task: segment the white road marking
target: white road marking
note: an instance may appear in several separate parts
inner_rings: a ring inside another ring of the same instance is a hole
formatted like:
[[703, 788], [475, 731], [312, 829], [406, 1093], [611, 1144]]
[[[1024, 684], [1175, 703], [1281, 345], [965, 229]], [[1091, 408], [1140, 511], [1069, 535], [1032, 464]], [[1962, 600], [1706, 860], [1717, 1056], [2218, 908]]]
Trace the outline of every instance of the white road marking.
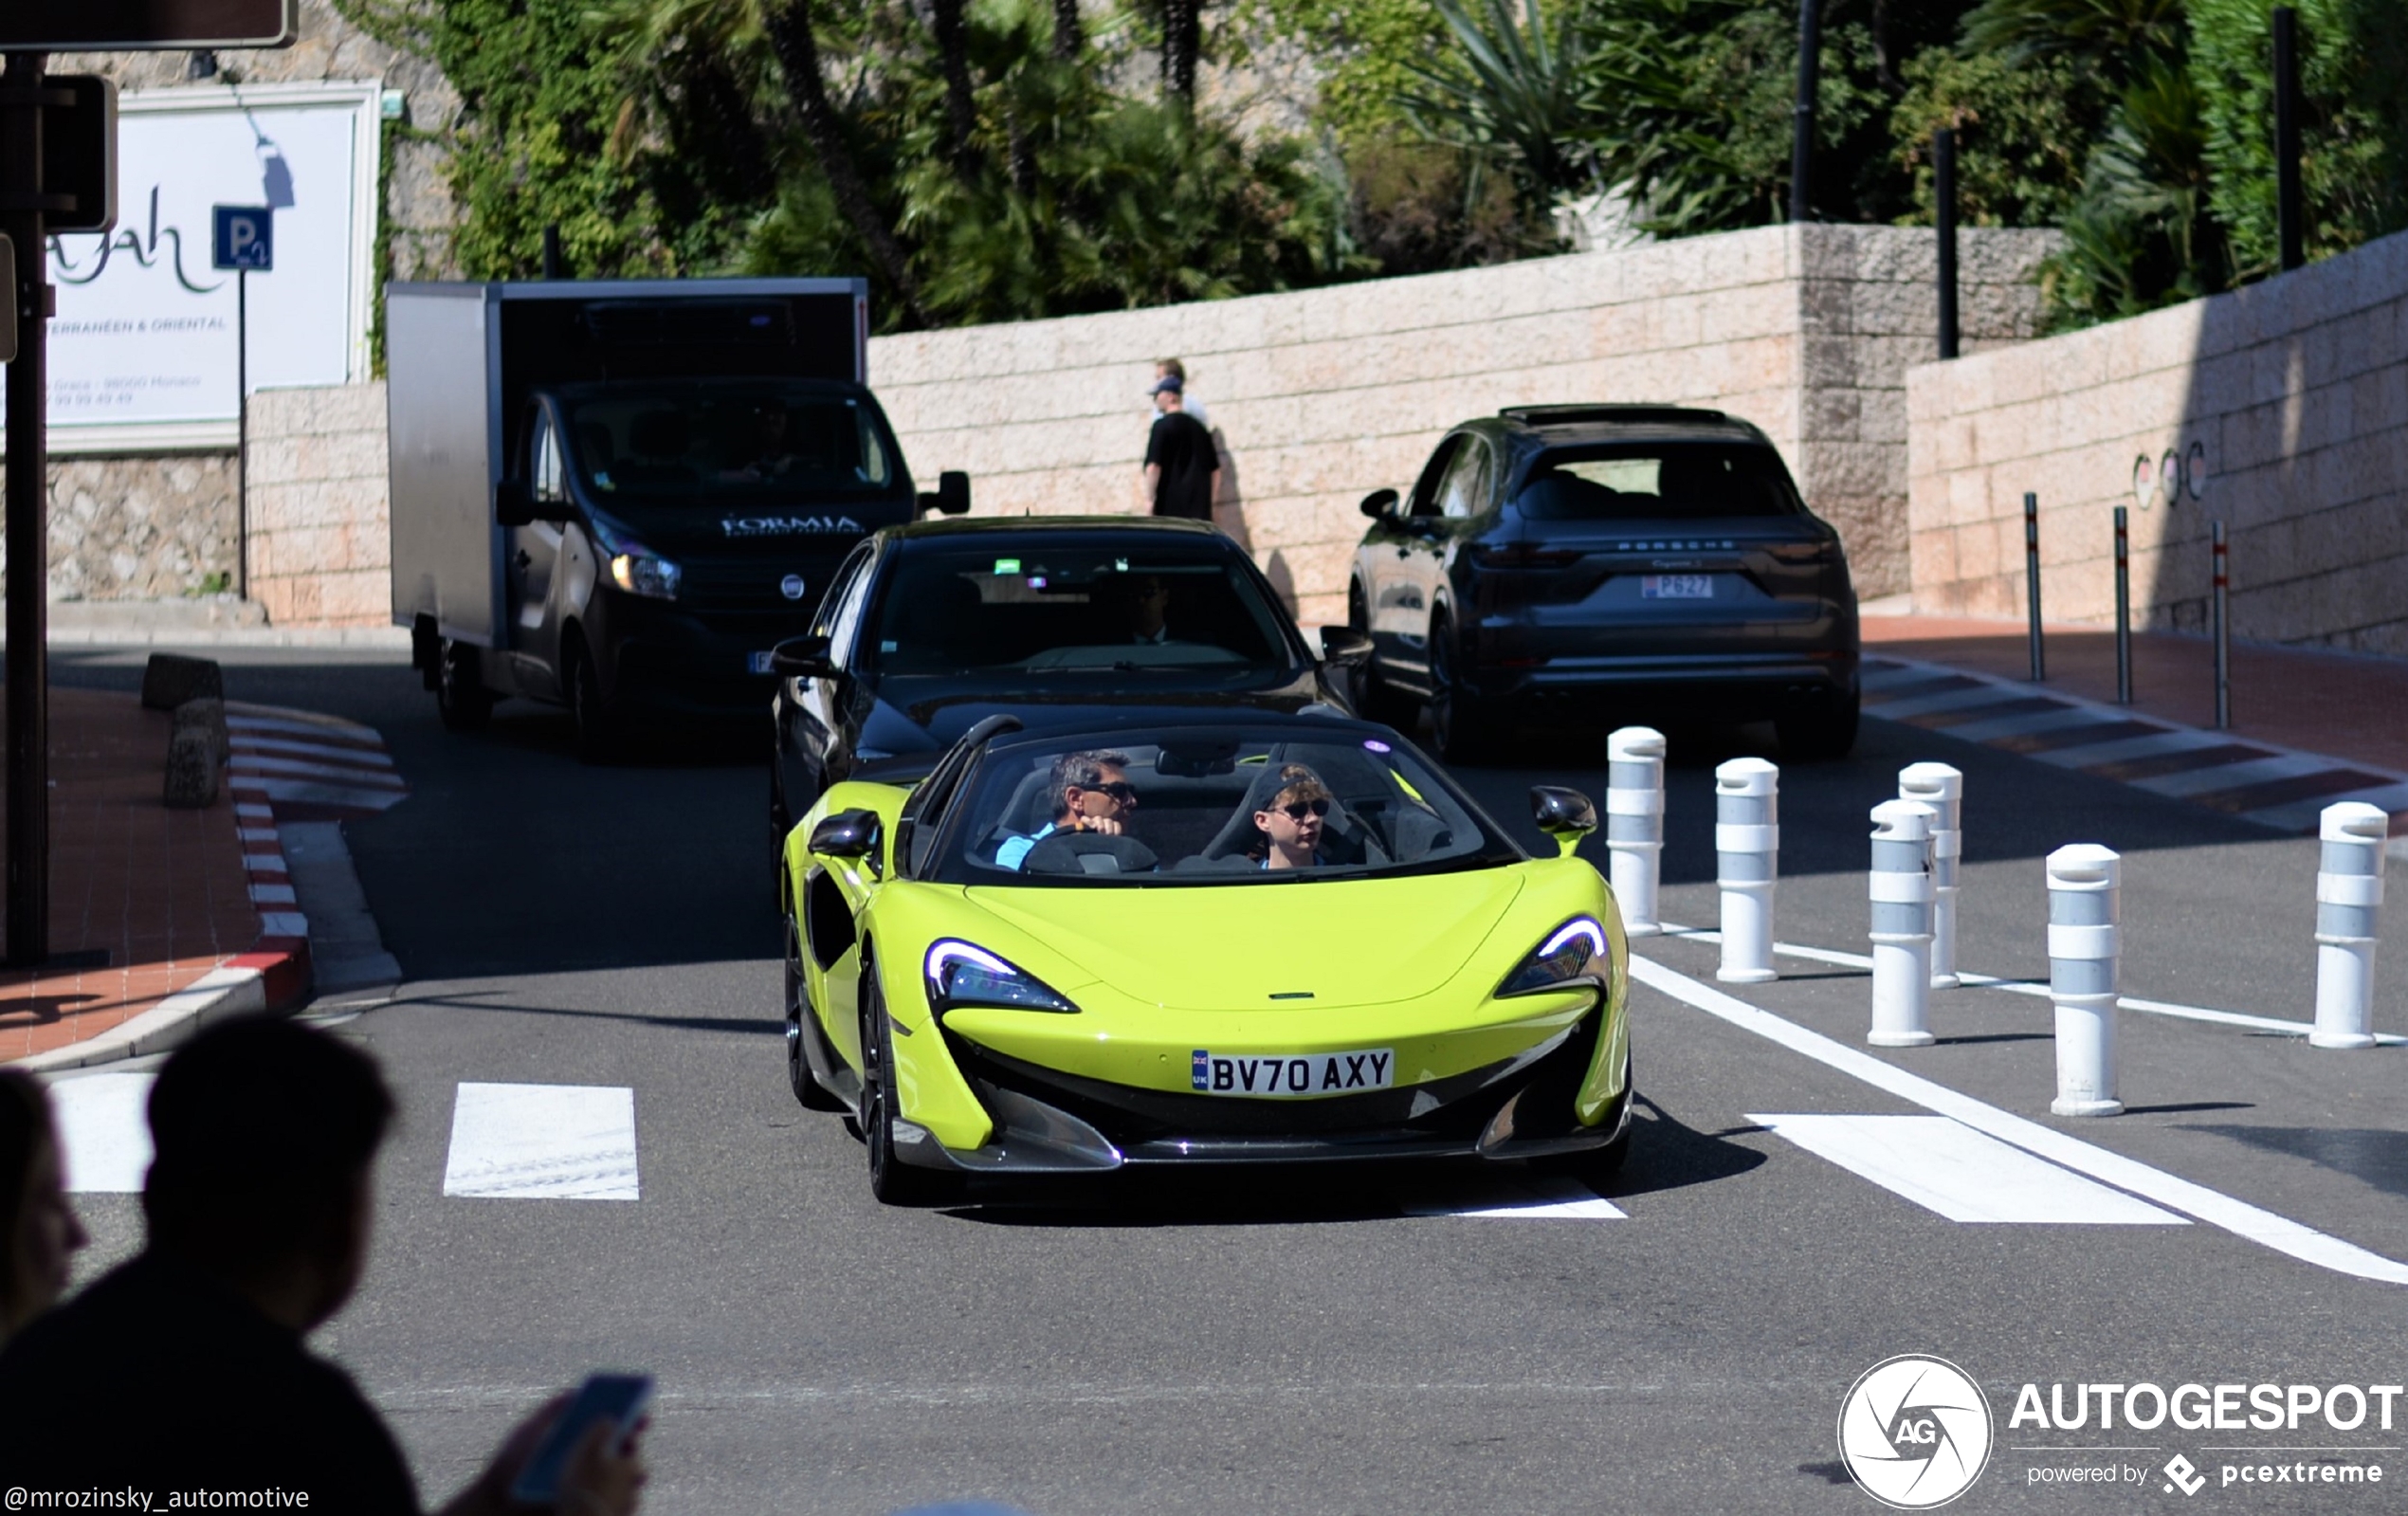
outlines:
[[2317, 1267], [2376, 1282], [2408, 1285], [2408, 1266], [2248, 1203], [2033, 1122], [1872, 1057], [1635, 954], [1630, 960], [1632, 977], [1660, 993], [1933, 1112], [1946, 1116], [2047, 1160]]
[[394, 765], [391, 757], [381, 750], [326, 741], [311, 741], [246, 735], [231, 741], [232, 751], [318, 758], [362, 766], [390, 769]]
[[316, 713], [297, 712], [279, 707], [251, 705], [246, 703], [228, 703], [228, 724], [231, 730], [271, 731], [310, 738], [346, 741], [362, 746], [382, 747], [383, 739], [374, 728], [343, 719]]
[[400, 789], [405, 782], [390, 771], [248, 754], [237, 751], [228, 763], [232, 773], [298, 776], [337, 780], [365, 787]]
[[272, 778], [235, 771], [227, 781], [229, 789], [265, 794], [272, 801], [288, 804], [319, 804], [375, 811], [388, 809], [408, 797], [408, 790], [397, 788], [370, 790], [301, 779]]
[[2345, 766], [2326, 758], [2299, 755], [2278, 755], [2267, 758], [2235, 762], [2128, 781], [2135, 787], [2172, 797], [2185, 797], [2276, 780], [2331, 772]]
[[63, 1147], [64, 1188], [73, 1193], [140, 1193], [154, 1153], [147, 1124], [146, 1101], [155, 1076], [149, 1072], [97, 1074], [60, 1079], [48, 1086]]
[[2030, 735], [2100, 723], [2096, 714], [2079, 706], [1992, 718], [1949, 726], [1946, 734], [1956, 739], [1979, 742], [1988, 742], [2003, 737]]
[[2071, 746], [2028, 755], [2038, 761], [2060, 767], [2084, 769], [2229, 743], [2232, 740], [2227, 734], [2177, 730], [2107, 740], [2080, 746]]
[[444, 1192], [452, 1196], [634, 1200], [639, 1197], [633, 1091], [626, 1087], [463, 1083], [458, 1087]]
[[1408, 1208], [1408, 1214], [1416, 1216], [1447, 1216], [1482, 1218], [1609, 1220], [1628, 1219], [1626, 1213], [1574, 1179], [1532, 1179], [1508, 1192], [1508, 1197], [1495, 1203], [1468, 1207], [1435, 1206]]
[[1794, 1144], [1944, 1217], [1961, 1223], [2134, 1225], [2189, 1225], [2185, 1219], [2039, 1159], [1946, 1117], [1908, 1115], [1750, 1115], [1747, 1120], [1765, 1125]]
[[[2313, 1031], [2313, 1023], [2124, 995], [2118, 999], [2119, 1008], [2158, 1015], [2235, 1027], [2290, 1036], [2306, 1036]], [[1869, 971], [1873, 960], [1867, 955], [1777, 941], [1773, 945], [1774, 954], [1833, 965]], [[2005, 978], [1961, 971], [1961, 982], [1967, 987], [1993, 989], [2042, 998], [2050, 996], [2046, 983]], [[1684, 938], [1708, 944], [1719, 943], [1722, 936], [1716, 930], [1686, 927], [1663, 922], [1664, 936]], [[2408, 1045], [2408, 1036], [2375, 1032], [2377, 1043], [2387, 1046]]]

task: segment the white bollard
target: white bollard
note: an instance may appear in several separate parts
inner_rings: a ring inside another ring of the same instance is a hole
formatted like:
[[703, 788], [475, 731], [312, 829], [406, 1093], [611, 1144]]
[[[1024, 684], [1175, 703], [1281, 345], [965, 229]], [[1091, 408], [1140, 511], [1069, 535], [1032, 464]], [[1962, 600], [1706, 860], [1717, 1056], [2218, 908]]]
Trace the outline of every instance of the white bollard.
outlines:
[[1744, 758], [1723, 762], [1716, 770], [1718, 885], [1721, 894], [1721, 962], [1716, 978], [1727, 982], [1766, 982], [1778, 977], [1772, 962], [1772, 917], [1779, 848], [1778, 801], [1779, 768], [1761, 758]]
[[1957, 919], [1960, 863], [1962, 844], [1961, 822], [1962, 773], [1949, 764], [1919, 761], [1900, 771], [1899, 798], [1929, 806], [1936, 813], [1931, 834], [1934, 904], [1932, 920], [1931, 987], [1951, 988], [1961, 983], [1957, 969]]
[[1638, 726], [1617, 729], [1608, 738], [1607, 838], [1610, 859], [1610, 884], [1629, 936], [1655, 935], [1662, 930], [1657, 915], [1664, 821], [1664, 768], [1667, 747], [1665, 736], [1653, 729]]
[[1872, 965], [1870, 1046], [1894, 1048], [1930, 1046], [1935, 1039], [1927, 1026], [1932, 976], [1934, 886], [1932, 835], [1938, 813], [1928, 805], [1907, 800], [1888, 800], [1873, 807], [1869, 884]]
[[2318, 963], [2315, 1024], [2308, 1040], [2311, 1047], [2335, 1050], [2367, 1049], [2376, 1045], [2371, 1027], [2373, 974], [2379, 911], [2384, 889], [2384, 847], [2391, 818], [2378, 807], [2361, 802], [2340, 802], [2322, 811], [2320, 833], [2322, 849], [2317, 886], [2318, 909], [2316, 934]]
[[2094, 845], [2071, 845], [2048, 856], [2050, 991], [2054, 1006], [2058, 1092], [2050, 1109], [2061, 1116], [2112, 1116], [2125, 1109], [2117, 1094], [2117, 998], [2120, 977], [2120, 856], [2110, 849]]

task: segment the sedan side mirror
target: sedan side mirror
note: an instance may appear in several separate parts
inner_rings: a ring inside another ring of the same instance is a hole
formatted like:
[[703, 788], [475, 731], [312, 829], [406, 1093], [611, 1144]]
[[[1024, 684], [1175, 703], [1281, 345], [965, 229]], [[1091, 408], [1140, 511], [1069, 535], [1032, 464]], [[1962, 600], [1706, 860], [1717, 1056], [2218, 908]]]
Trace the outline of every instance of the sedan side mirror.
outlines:
[[785, 677], [824, 678], [834, 674], [829, 637], [817, 635], [806, 635], [787, 639], [774, 646], [770, 657], [771, 671]]
[[502, 526], [512, 527], [531, 525], [537, 518], [532, 493], [524, 480], [505, 479], [494, 485], [494, 510], [496, 521]]
[[1374, 520], [1380, 520], [1394, 515], [1400, 501], [1399, 492], [1393, 488], [1383, 488], [1368, 495], [1361, 500], [1359, 509], [1363, 515]]
[[1541, 785], [1530, 789], [1533, 818], [1539, 828], [1557, 841], [1560, 856], [1571, 856], [1581, 838], [1597, 829], [1596, 807], [1585, 794], [1568, 787]]
[[1367, 631], [1348, 626], [1323, 626], [1320, 632], [1323, 661], [1334, 665], [1344, 666], [1359, 665], [1369, 659], [1373, 650], [1373, 639]]
[[869, 855], [877, 843], [881, 821], [877, 813], [864, 808], [840, 812], [823, 818], [813, 829], [808, 844], [810, 851], [823, 856], [844, 858], [861, 858]]
[[919, 497], [919, 508], [923, 514], [932, 510], [950, 516], [960, 516], [968, 513], [971, 507], [970, 481], [967, 472], [957, 470], [941, 471], [939, 477], [939, 489], [933, 493], [922, 492]]

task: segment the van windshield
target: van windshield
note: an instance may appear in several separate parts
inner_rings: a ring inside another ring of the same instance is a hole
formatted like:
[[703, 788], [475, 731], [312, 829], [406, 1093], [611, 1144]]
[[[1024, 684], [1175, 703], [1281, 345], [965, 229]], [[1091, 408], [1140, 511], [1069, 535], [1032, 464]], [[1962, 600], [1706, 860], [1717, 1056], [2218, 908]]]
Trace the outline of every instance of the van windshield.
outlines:
[[1654, 443], [1596, 444], [1550, 449], [1534, 461], [1515, 502], [1525, 519], [1599, 521], [1782, 517], [1801, 514], [1803, 508], [1777, 453], [1767, 446], [1737, 443]]
[[1170, 671], [1244, 674], [1288, 667], [1297, 660], [1284, 620], [1242, 558], [1228, 549], [1151, 546], [914, 547], [884, 586], [856, 656], [856, 666], [892, 675], [932, 675], [984, 671], [1093, 673]]
[[576, 466], [593, 492], [601, 499], [682, 500], [714, 510], [739, 501], [889, 494], [897, 485], [897, 450], [877, 410], [853, 396], [817, 387], [757, 381], [611, 393], [569, 402], [568, 421]]

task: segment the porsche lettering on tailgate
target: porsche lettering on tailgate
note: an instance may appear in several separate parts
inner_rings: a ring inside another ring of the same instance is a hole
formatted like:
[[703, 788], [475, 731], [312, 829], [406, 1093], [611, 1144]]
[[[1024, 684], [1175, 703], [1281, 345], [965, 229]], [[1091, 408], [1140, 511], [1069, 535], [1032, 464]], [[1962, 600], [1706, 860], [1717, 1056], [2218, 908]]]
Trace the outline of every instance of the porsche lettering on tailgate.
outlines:
[[1392, 1087], [1395, 1063], [1393, 1049], [1303, 1055], [1215, 1054], [1206, 1050], [1194, 1050], [1191, 1082], [1195, 1091], [1221, 1095], [1267, 1097], [1318, 1096]]

